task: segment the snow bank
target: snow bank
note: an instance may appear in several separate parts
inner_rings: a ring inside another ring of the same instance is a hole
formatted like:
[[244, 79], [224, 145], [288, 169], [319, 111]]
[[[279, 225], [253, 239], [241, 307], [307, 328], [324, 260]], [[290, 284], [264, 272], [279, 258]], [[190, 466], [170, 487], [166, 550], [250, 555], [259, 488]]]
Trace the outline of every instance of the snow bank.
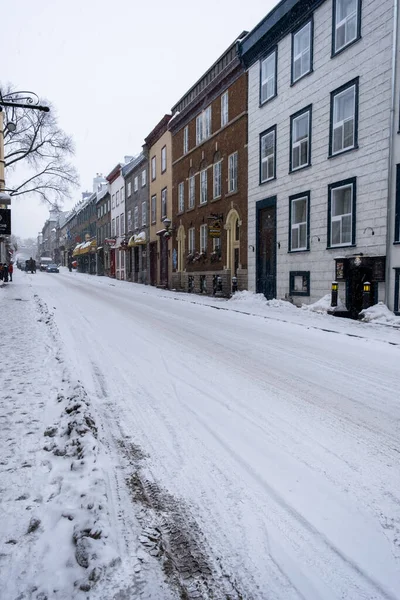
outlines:
[[277, 299], [267, 300], [264, 295], [260, 293], [256, 293], [248, 291], [239, 291], [241, 292], [236, 292], [228, 302], [228, 304], [240, 304], [241, 307], [245, 306], [249, 308], [254, 307], [258, 308], [263, 307], [286, 309], [291, 311], [293, 310], [297, 310], [294, 305], [287, 301]]
[[362, 321], [367, 322], [373, 322], [377, 323], [394, 325], [400, 327], [400, 317], [395, 316], [393, 312], [389, 310], [387, 306], [383, 302], [379, 302], [379, 303], [366, 309], [361, 311]]
[[338, 305], [335, 309], [331, 305], [331, 294], [327, 294], [316, 302], [308, 305], [303, 304], [301, 308], [306, 311], [310, 311], [322, 314], [326, 314], [330, 309], [330, 311], [335, 310], [346, 310], [345, 306], [338, 297]]

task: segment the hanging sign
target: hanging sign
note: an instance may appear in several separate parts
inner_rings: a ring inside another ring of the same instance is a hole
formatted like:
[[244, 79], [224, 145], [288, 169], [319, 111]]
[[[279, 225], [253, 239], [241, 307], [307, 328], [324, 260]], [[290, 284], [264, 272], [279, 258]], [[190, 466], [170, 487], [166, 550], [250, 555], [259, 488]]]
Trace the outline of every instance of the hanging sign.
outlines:
[[0, 209], [0, 235], [11, 235], [11, 210], [9, 209]]
[[220, 219], [216, 219], [216, 220], [210, 222], [209, 226], [208, 227], [208, 231], [209, 237], [214, 238], [219, 238], [221, 235], [222, 228], [222, 224]]

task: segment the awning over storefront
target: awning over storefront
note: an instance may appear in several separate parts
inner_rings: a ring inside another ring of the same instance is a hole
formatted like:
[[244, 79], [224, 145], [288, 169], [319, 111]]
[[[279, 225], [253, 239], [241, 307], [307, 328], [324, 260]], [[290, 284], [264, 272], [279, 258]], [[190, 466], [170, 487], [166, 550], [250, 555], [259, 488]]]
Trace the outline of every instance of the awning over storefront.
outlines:
[[80, 254], [81, 247], [83, 246], [83, 243], [79, 243], [81, 244], [76, 244], [78, 245], [74, 248], [73, 253], [73, 254], [71, 255], [76, 256]]
[[91, 251], [96, 251], [97, 244], [95, 239], [91, 241], [89, 241], [78, 244], [75, 248], [73, 252], [73, 256], [77, 256], [85, 254]]
[[131, 236], [128, 243], [128, 247], [133, 247], [141, 245], [145, 245], [147, 243], [146, 234], [145, 232], [144, 232], [139, 233], [139, 234]]

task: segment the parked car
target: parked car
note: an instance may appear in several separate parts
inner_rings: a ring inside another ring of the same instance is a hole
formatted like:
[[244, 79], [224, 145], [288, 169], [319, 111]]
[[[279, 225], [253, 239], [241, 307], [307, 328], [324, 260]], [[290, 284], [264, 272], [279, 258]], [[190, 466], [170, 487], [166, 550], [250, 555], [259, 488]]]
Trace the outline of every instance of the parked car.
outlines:
[[55, 264], [48, 264], [46, 268], [46, 272], [59, 273], [59, 269], [57, 265]]

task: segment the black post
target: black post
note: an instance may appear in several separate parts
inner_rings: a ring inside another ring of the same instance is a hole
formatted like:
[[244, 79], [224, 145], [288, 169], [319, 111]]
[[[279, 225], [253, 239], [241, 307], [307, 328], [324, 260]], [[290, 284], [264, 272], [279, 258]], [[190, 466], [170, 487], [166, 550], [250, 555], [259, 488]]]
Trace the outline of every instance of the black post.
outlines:
[[370, 298], [371, 286], [370, 282], [364, 282], [363, 287], [363, 309], [365, 309], [369, 308], [370, 304]]
[[338, 284], [335, 280], [333, 283], [332, 281], [331, 292], [331, 307], [337, 307], [338, 303]]

